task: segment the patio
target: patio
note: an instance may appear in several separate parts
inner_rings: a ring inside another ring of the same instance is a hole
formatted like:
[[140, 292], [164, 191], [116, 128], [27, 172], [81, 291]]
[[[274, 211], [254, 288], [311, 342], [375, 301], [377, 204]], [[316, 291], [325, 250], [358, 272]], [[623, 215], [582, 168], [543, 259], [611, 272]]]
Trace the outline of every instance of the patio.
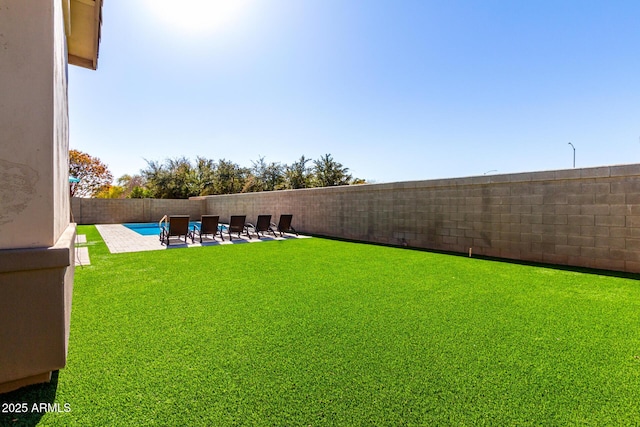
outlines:
[[259, 238], [254, 235], [250, 240], [247, 236], [235, 237], [231, 242], [226, 235], [224, 242], [217, 238], [213, 240], [209, 238], [201, 244], [197, 239], [193, 244], [188, 239], [188, 243], [176, 244], [172, 244], [168, 247], [161, 244], [157, 235], [143, 236], [121, 224], [98, 224], [96, 227], [111, 253], [122, 253], [185, 248], [189, 247], [212, 246], [248, 243], [254, 243], [278, 240], [283, 240], [301, 238], [310, 238], [310, 236], [297, 235], [284, 233], [283, 237], [276, 237], [268, 236]]

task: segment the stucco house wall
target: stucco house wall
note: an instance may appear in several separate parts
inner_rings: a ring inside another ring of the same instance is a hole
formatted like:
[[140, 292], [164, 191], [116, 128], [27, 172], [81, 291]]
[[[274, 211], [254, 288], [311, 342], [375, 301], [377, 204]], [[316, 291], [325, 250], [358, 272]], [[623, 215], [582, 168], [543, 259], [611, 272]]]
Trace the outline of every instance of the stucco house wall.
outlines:
[[[0, 0], [0, 184], [0, 302], [0, 393], [27, 385], [50, 380], [52, 371], [65, 367], [70, 326], [74, 265], [75, 224], [70, 222], [70, 206], [68, 180], [68, 136], [67, 60], [68, 56], [67, 33], [71, 10], [77, 1], [43, 0]], [[90, 18], [88, 27], [99, 31], [100, 1], [81, 3], [96, 13]], [[87, 42], [97, 48], [98, 34], [94, 31]], [[86, 41], [80, 33], [77, 40]]]
[[0, 189], [3, 202], [0, 206], [0, 249], [46, 247], [54, 245], [69, 223], [68, 186], [68, 168], [67, 164], [68, 134], [67, 90], [64, 34], [60, 1], [17, 1], [0, 0], [0, 25], [2, 29], [0, 57], [0, 92], [4, 101], [0, 103], [0, 175], [3, 184]]

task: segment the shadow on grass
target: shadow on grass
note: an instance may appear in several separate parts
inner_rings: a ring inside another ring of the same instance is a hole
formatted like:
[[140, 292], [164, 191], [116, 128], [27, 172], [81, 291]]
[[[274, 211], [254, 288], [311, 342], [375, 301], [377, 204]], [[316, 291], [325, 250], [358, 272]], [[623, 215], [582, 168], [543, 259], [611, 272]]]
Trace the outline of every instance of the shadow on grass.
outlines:
[[[471, 258], [512, 264], [547, 268], [558, 270], [613, 277], [631, 279], [640, 281], [640, 273], [635, 273], [575, 266], [554, 264], [540, 262], [502, 258], [491, 256], [473, 254]], [[364, 241], [342, 238], [312, 234], [312, 236], [331, 240], [355, 243], [361, 243], [370, 245], [395, 248], [423, 252], [434, 253], [459, 257], [468, 258], [469, 254], [457, 252], [398, 245]]]
[[19, 389], [5, 394], [0, 394], [0, 426], [34, 426], [38, 424], [42, 417], [46, 414], [47, 410], [51, 410], [56, 396], [59, 371], [53, 371], [50, 382], [28, 386]]

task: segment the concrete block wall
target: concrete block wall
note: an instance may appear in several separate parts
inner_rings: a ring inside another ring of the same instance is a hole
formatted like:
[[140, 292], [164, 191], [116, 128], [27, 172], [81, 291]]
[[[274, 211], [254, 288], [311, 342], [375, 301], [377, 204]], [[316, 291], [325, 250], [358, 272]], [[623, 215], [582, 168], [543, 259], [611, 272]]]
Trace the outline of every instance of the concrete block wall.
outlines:
[[205, 203], [201, 200], [171, 199], [106, 199], [72, 198], [72, 210], [73, 220], [79, 224], [107, 224], [137, 222], [157, 222], [165, 215], [190, 215], [194, 220], [199, 218], [204, 213]]
[[633, 272], [640, 272], [640, 164], [448, 179], [377, 184], [242, 194], [198, 197], [187, 200], [126, 200], [74, 199], [72, 204], [75, 220], [81, 224], [158, 221], [164, 214], [189, 214], [194, 220], [202, 214], [218, 214], [224, 223], [233, 215], [247, 215], [247, 222], [254, 222], [259, 214], [270, 214], [275, 223], [280, 214], [294, 214], [293, 225], [299, 231], [312, 234], [370, 242], [467, 253], [512, 259]]
[[640, 164], [424, 181], [407, 182], [204, 197], [207, 214], [220, 214], [222, 221], [235, 214], [247, 214], [247, 221], [252, 221], [260, 214], [271, 214], [275, 221], [280, 214], [290, 213], [294, 215], [293, 226], [303, 232], [362, 241], [468, 253], [512, 259], [633, 272], [640, 272]]

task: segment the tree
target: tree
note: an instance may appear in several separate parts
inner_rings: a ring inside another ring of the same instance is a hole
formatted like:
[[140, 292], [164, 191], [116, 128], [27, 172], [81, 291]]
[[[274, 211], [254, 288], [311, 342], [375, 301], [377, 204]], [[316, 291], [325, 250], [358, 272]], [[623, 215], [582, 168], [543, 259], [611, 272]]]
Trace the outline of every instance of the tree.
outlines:
[[160, 164], [154, 161], [147, 161], [148, 168], [142, 171], [142, 175], [147, 183], [147, 187], [153, 197], [159, 198], [176, 199], [184, 199], [193, 196], [200, 195], [196, 178], [196, 173], [190, 162], [186, 157], [172, 159], [167, 159], [164, 164]]
[[215, 188], [214, 186], [216, 167], [215, 161], [201, 157], [197, 157], [194, 173], [195, 175], [195, 183], [200, 196], [215, 194]]
[[117, 179], [117, 185], [123, 188], [122, 194], [121, 198], [141, 198], [150, 197], [150, 192], [146, 188], [146, 181], [143, 176], [139, 175], [130, 175], [126, 174]]
[[335, 161], [330, 154], [326, 154], [319, 159], [314, 161], [314, 165], [313, 169], [315, 182], [316, 186], [322, 187], [344, 185], [348, 185], [353, 177], [348, 172], [349, 169], [344, 167], [342, 164]]
[[312, 186], [311, 179], [311, 169], [307, 165], [312, 159], [307, 159], [303, 154], [300, 159], [289, 166], [286, 166], [284, 174], [285, 178], [285, 188], [292, 189], [308, 188]]
[[112, 185], [105, 187], [94, 196], [97, 198], [119, 199], [124, 198], [124, 194], [125, 188], [121, 186], [117, 185]]
[[161, 164], [155, 161], [147, 161], [147, 168], [141, 171], [141, 173], [147, 183], [147, 187], [152, 197], [157, 198], [169, 198], [169, 192], [167, 189], [169, 178], [168, 173]]
[[147, 189], [142, 187], [136, 186], [135, 186], [127, 197], [130, 198], [135, 199], [146, 198], [150, 198], [152, 197], [151, 192]]
[[249, 170], [238, 165], [230, 161], [224, 159], [220, 159], [217, 164], [214, 176], [214, 194], [229, 194], [240, 193], [244, 187], [249, 175]]
[[279, 190], [284, 188], [284, 183], [285, 179], [284, 174], [285, 166], [275, 162], [272, 162], [267, 165], [263, 175], [263, 180], [265, 187], [265, 191], [272, 191]]
[[[335, 161], [329, 153], [314, 162], [314, 167], [307, 166], [311, 160], [301, 156], [299, 160], [290, 165], [274, 162], [266, 163], [264, 156], [252, 162], [252, 168], [245, 168], [222, 158], [218, 162], [197, 156], [195, 164], [185, 157], [167, 160], [163, 163], [147, 160], [147, 168], [141, 171], [141, 175], [125, 175], [118, 180], [118, 184], [125, 189], [121, 197], [187, 198], [197, 196], [289, 189], [331, 186], [364, 183], [365, 181], [351, 176], [343, 165]], [[113, 194], [114, 190], [110, 193], [106, 190], [105, 195]]]
[[[187, 159], [183, 157], [175, 159], [167, 159], [164, 164], [153, 161], [147, 161], [148, 168], [141, 171], [149, 196], [157, 198], [187, 198], [192, 196], [240, 193], [244, 187], [249, 173], [248, 169], [240, 167], [235, 163], [221, 159], [218, 163], [201, 157], [197, 157], [195, 166]], [[139, 192], [132, 193], [132, 197], [138, 196]]]
[[70, 176], [80, 179], [78, 183], [71, 183], [71, 195], [77, 197], [94, 197], [102, 191], [107, 191], [113, 179], [113, 177], [107, 166], [98, 158], [77, 150], [70, 150], [69, 155], [69, 172]]
[[250, 173], [248, 176], [244, 186], [243, 187], [242, 192], [260, 192], [265, 190], [265, 186], [264, 177], [267, 166], [264, 157], [260, 157], [257, 161], [252, 161], [252, 166], [250, 169]]
[[274, 162], [267, 164], [264, 157], [260, 157], [258, 161], [252, 163], [251, 173], [248, 178], [242, 191], [245, 192], [271, 191], [283, 188], [285, 179], [284, 174], [284, 167], [279, 163], [274, 163]]

